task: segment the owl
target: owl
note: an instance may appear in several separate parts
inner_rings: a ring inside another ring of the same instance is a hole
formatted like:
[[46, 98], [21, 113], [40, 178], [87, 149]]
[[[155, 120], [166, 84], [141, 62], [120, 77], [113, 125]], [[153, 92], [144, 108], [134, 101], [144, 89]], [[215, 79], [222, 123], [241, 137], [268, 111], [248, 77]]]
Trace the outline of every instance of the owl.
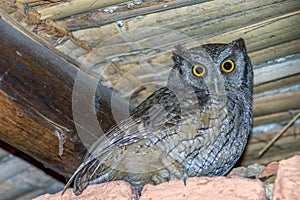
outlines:
[[116, 180], [124, 180], [133, 185], [139, 193], [145, 184], [157, 184], [171, 180], [183, 180], [185, 184], [189, 177], [202, 176], [214, 176], [225, 175], [231, 169], [241, 156], [245, 148], [252, 124], [252, 97], [253, 71], [251, 63], [246, 51], [244, 39], [238, 39], [227, 44], [208, 44], [187, 50], [181, 46], [177, 46], [173, 54], [174, 65], [170, 73], [167, 85], [157, 90], [133, 110], [129, 117], [125, 119], [108, 131], [105, 137], [100, 138], [92, 147], [83, 162], [71, 177], [65, 189], [74, 181], [73, 189], [75, 194], [79, 195], [88, 185]]

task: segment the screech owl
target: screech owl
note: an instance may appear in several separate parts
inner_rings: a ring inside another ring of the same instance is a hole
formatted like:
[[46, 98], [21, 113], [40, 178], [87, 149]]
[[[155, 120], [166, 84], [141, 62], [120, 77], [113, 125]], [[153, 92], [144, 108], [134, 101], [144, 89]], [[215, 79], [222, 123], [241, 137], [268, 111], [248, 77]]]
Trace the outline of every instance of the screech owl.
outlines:
[[70, 179], [65, 189], [74, 181], [74, 193], [78, 195], [90, 184], [106, 182], [114, 180], [123, 180], [131, 183], [139, 193], [145, 184], [158, 184], [166, 181], [180, 179], [186, 182], [188, 177], [225, 175], [233, 166], [243, 153], [252, 126], [252, 97], [253, 71], [250, 60], [246, 52], [245, 44], [243, 39], [239, 39], [227, 44], [209, 44], [193, 48], [188, 50], [181, 46], [177, 46], [173, 56], [175, 64], [170, 73], [167, 86], [156, 91], [134, 109], [129, 117], [116, 126], [111, 128], [105, 138], [101, 138], [95, 143], [82, 163]]

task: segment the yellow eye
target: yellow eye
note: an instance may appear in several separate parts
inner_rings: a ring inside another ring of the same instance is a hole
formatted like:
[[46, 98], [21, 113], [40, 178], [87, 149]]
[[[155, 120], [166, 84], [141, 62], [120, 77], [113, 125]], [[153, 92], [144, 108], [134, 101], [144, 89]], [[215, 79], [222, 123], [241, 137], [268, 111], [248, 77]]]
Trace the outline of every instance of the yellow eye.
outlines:
[[229, 59], [230, 60], [223, 61], [221, 65], [221, 70], [224, 72], [229, 73], [233, 71], [235, 67], [235, 65], [233, 61]]
[[194, 65], [192, 70], [193, 74], [197, 77], [200, 77], [204, 75], [206, 71], [206, 68], [203, 66], [199, 65], [195, 65], [195, 67]]

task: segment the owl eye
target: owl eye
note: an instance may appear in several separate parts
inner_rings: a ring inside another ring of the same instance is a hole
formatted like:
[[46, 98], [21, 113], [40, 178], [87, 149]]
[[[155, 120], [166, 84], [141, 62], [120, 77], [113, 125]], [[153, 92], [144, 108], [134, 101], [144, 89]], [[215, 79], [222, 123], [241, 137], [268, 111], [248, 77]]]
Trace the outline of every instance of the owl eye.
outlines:
[[235, 66], [234, 62], [230, 59], [228, 60], [226, 60], [222, 62], [221, 66], [221, 70], [224, 72], [229, 73], [233, 71], [235, 67]]
[[193, 73], [196, 77], [200, 77], [204, 75], [206, 71], [206, 68], [204, 66], [200, 65], [196, 65], [194, 67], [193, 65], [192, 71]]

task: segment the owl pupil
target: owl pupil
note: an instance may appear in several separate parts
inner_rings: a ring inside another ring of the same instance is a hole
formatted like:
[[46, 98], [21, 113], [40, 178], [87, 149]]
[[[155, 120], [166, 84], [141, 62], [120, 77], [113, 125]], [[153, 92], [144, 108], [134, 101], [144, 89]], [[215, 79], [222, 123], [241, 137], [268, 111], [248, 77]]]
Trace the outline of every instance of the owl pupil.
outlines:
[[203, 72], [203, 68], [202, 67], [198, 67], [197, 66], [196, 71], [198, 74], [202, 74]]
[[225, 62], [224, 65], [224, 69], [227, 70], [231, 70], [232, 68], [232, 64], [229, 62]]

